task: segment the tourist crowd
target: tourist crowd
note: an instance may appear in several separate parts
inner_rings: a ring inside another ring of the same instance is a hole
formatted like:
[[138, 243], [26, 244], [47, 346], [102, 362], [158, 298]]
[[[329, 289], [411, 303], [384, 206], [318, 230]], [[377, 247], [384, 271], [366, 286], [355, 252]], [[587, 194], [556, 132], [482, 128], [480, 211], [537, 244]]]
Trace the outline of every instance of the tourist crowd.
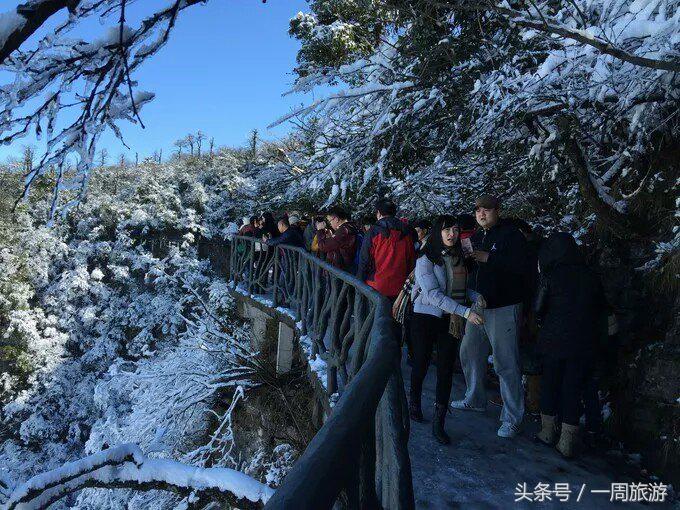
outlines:
[[[572, 234], [556, 231], [543, 238], [537, 235], [526, 221], [502, 217], [499, 198], [483, 194], [474, 203], [474, 214], [442, 215], [433, 220], [397, 217], [397, 205], [385, 198], [375, 203], [375, 215], [355, 222], [348, 211], [337, 206], [307, 219], [297, 212], [287, 212], [276, 221], [270, 212], [246, 218], [238, 234], [258, 238], [268, 246], [287, 245], [305, 248], [340, 269], [352, 273], [392, 302], [395, 330], [405, 343], [411, 370], [409, 411], [412, 421], [424, 421], [421, 405], [422, 386], [431, 361], [436, 364], [436, 393], [432, 428], [435, 439], [445, 445], [451, 441], [444, 428], [448, 409], [483, 413], [487, 406], [486, 382], [490, 375], [498, 379], [500, 394], [501, 416], [498, 436], [512, 439], [518, 432], [527, 407], [531, 412], [541, 411], [541, 429], [535, 440], [555, 447], [564, 457], [572, 457], [580, 443], [579, 426], [581, 416], [585, 414], [584, 442], [592, 447], [600, 435], [602, 425], [596, 371], [600, 339], [616, 332], [607, 330], [607, 304], [600, 281], [587, 264]], [[451, 401], [453, 373], [459, 361], [467, 388], [461, 399]], [[492, 354], [493, 374], [489, 374], [488, 361]]]

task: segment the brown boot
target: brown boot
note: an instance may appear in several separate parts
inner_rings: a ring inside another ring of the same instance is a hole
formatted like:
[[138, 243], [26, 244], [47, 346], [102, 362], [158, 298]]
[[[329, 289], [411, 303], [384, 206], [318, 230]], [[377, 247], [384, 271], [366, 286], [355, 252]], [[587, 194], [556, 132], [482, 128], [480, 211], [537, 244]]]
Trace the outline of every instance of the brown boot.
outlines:
[[571, 458], [574, 456], [576, 445], [577, 445], [579, 428], [577, 425], [570, 425], [562, 422], [561, 434], [558, 442], [556, 448], [565, 458]]
[[552, 446], [556, 444], [557, 438], [557, 430], [555, 424], [555, 416], [550, 416], [541, 414], [541, 423], [542, 427], [539, 433], [536, 434], [535, 439], [540, 442], [547, 445]]
[[531, 414], [538, 414], [540, 411], [540, 375], [528, 375], [527, 378], [525, 403], [526, 411]]

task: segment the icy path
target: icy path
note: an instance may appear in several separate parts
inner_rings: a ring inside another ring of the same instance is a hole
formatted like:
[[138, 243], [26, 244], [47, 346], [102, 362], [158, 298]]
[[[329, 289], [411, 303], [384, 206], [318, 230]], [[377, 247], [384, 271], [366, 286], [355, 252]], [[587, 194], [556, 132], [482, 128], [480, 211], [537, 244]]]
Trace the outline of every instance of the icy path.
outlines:
[[[412, 465], [416, 505], [417, 509], [442, 509], [461, 508], [484, 509], [511, 509], [567, 508], [592, 509], [623, 507], [627, 509], [662, 508], [669, 506], [657, 504], [644, 506], [632, 503], [618, 504], [610, 503], [608, 494], [591, 494], [590, 489], [601, 490], [610, 489], [610, 483], [633, 481], [604, 457], [584, 456], [572, 462], [566, 461], [551, 449], [534, 443], [532, 438], [539, 425], [532, 420], [526, 420], [521, 435], [509, 441], [496, 436], [500, 407], [490, 405], [485, 413], [452, 411], [448, 414], [446, 429], [452, 440], [450, 446], [440, 446], [431, 435], [431, 418], [433, 413], [435, 374], [432, 366], [424, 383], [423, 410], [426, 423], [412, 423], [409, 448]], [[573, 492], [568, 502], [553, 501], [515, 503], [516, 484], [525, 482], [531, 493], [539, 482], [550, 484], [553, 489], [555, 483], [569, 483]], [[454, 374], [453, 396], [458, 399], [463, 395], [465, 386], [462, 374]], [[408, 393], [410, 367], [403, 362], [403, 372]], [[587, 485], [579, 504], [576, 497], [583, 483]]]

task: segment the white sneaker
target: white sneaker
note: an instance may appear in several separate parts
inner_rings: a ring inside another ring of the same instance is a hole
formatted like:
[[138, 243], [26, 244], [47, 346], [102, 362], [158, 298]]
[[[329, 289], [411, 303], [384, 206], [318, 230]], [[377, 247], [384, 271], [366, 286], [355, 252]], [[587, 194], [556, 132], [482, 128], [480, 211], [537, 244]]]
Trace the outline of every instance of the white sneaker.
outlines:
[[497, 433], [499, 437], [508, 438], [513, 438], [518, 434], [519, 430], [516, 426], [508, 422], [503, 422]]
[[473, 406], [468, 403], [464, 400], [459, 400], [457, 401], [452, 401], [450, 405], [452, 409], [471, 411], [480, 412], [485, 412], [487, 408], [483, 407], [479, 407]]

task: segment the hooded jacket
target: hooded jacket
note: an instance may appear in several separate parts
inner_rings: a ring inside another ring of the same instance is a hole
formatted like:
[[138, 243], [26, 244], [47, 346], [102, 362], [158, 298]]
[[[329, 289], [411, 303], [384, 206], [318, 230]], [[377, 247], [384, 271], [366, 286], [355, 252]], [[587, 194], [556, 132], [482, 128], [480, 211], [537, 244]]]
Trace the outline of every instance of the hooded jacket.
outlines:
[[355, 253], [357, 249], [357, 239], [358, 229], [352, 222], [344, 222], [332, 235], [327, 230], [317, 231], [317, 241], [319, 251], [325, 254], [329, 263], [336, 267], [346, 271], [353, 271]]
[[413, 229], [395, 217], [390, 216], [381, 219], [371, 227], [362, 244], [357, 273], [358, 278], [364, 281], [370, 286], [388, 298], [393, 299], [399, 294], [405, 281], [415, 266], [416, 257], [415, 244], [417, 237]]
[[316, 227], [314, 224], [314, 219], [312, 218], [309, 222], [305, 228], [303, 232], [303, 236], [305, 247], [308, 251], [312, 251], [312, 245], [314, 238], [316, 235]]
[[547, 356], [563, 359], [572, 358], [587, 358], [593, 354], [602, 320], [606, 320], [606, 301], [601, 283], [596, 275], [586, 266], [585, 261], [573, 237], [569, 233], [555, 232], [543, 244], [539, 252], [539, 260], [541, 276], [535, 304], [535, 311], [542, 324], [539, 335], [540, 349]]

